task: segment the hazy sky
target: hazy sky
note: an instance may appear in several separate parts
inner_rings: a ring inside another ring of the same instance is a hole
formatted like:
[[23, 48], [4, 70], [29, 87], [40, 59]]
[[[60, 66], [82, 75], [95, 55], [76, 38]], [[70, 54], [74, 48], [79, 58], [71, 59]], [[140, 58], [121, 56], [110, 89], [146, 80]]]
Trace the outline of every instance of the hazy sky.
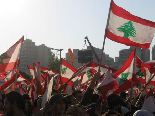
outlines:
[[[65, 57], [65, 54], [68, 50], [68, 48], [75, 49], [82, 49], [84, 44], [84, 37], [87, 36], [94, 47], [102, 48], [104, 35], [105, 27], [107, 20], [108, 13], [110, 2], [110, 0], [0, 0], [0, 41], [1, 39], [0, 46], [0, 53], [3, 53], [19, 39], [25, 34], [25, 38], [32, 39], [37, 45], [44, 44], [49, 47], [53, 48], [64, 49], [61, 56]], [[155, 22], [155, 0], [114, 0], [115, 3], [120, 6], [127, 10], [131, 13], [138, 16]], [[130, 48], [124, 45], [119, 44], [108, 39], [106, 39], [105, 48], [105, 53], [110, 55], [113, 58], [119, 55], [119, 50], [121, 49]], [[151, 46], [155, 45], [155, 40], [153, 40]]]

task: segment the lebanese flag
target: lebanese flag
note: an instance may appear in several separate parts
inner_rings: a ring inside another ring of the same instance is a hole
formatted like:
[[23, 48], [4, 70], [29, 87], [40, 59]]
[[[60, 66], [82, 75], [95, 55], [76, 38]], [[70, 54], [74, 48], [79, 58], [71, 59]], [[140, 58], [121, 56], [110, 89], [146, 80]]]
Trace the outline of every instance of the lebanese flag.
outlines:
[[116, 94], [118, 94], [125, 90], [130, 88], [131, 87], [131, 83], [134, 76], [135, 76], [134, 71], [135, 62], [134, 64], [135, 60], [134, 59], [135, 53], [135, 49], [130, 55], [128, 59], [127, 59], [125, 63], [122, 67], [122, 68], [118, 70], [114, 75], [113, 73], [113, 77], [114, 77], [116, 81], [119, 86], [120, 87], [113, 92]]
[[119, 87], [117, 83], [113, 77], [111, 76], [110, 71], [107, 71], [105, 75], [105, 78], [99, 83], [98, 84], [98, 89], [100, 90], [100, 94], [101, 93], [103, 98], [108, 94], [106, 93], [110, 90], [114, 90], [119, 88]]
[[10, 71], [12, 70], [18, 65], [19, 61], [19, 57], [22, 43], [24, 39], [24, 36], [22, 36], [22, 38], [18, 41], [4, 53], [0, 55], [0, 73]]
[[[148, 83], [149, 80], [150, 80], [151, 77], [155, 74], [155, 62], [154, 61], [149, 61], [149, 62], [141, 62], [141, 65], [140, 66], [141, 66], [140, 68], [141, 68], [142, 71], [145, 77], [145, 84]], [[155, 85], [155, 77], [149, 82], [150, 85]], [[138, 79], [138, 80], [140, 80]], [[136, 58], [137, 59], [137, 58]], [[138, 60], [139, 60], [139, 59]], [[137, 63], [136, 63], [137, 64]], [[140, 63], [139, 63], [140, 64]]]
[[150, 112], [155, 112], [155, 101], [153, 91], [151, 88], [150, 91], [146, 97], [146, 98], [142, 107], [142, 110], [146, 110]]
[[[62, 66], [61, 76], [61, 80], [64, 84], [65, 83], [71, 78], [74, 73], [74, 71], [75, 73], [77, 69], [67, 62], [66, 60], [62, 59], [61, 58]], [[69, 80], [68, 85], [73, 86], [73, 82], [77, 80], [74, 79], [70, 81]]]
[[155, 30], [155, 22], [152, 22], [133, 15], [129, 13], [129, 12], [118, 6], [117, 6], [112, 0], [109, 14], [109, 18], [106, 33], [107, 35], [105, 36], [113, 41], [124, 44], [128, 46], [133, 46], [140, 47], [144, 49], [148, 49], [149, 48], [151, 43], [154, 36]]
[[43, 95], [43, 87], [41, 85], [41, 78], [40, 65], [40, 61], [39, 63], [38, 61], [36, 66], [34, 62], [33, 65], [33, 66], [35, 78], [35, 82], [37, 89], [37, 94], [39, 95]]
[[[49, 102], [49, 100], [51, 96], [53, 85], [53, 77], [49, 80], [49, 84], [46, 86], [46, 90], [43, 96], [42, 101], [42, 107], [45, 108], [45, 105], [48, 100]], [[47, 76], [47, 78], [48, 78], [48, 77]]]
[[[11, 86], [13, 85], [11, 84], [15, 84], [13, 83], [17, 80], [16, 79], [18, 80], [19, 76], [19, 74], [16, 75], [17, 71], [11, 78], [2, 85], [0, 87], [0, 91], [5, 90]], [[17, 78], [15, 77], [17, 76]]]
[[48, 72], [50, 75], [54, 74], [52, 75], [60, 74], [50, 69], [41, 67], [40, 70], [44, 72]]
[[135, 60], [136, 64], [136, 75], [137, 79], [136, 77], [137, 81], [138, 81], [143, 84], [146, 84], [146, 77], [145, 79], [146, 75], [146, 71], [143, 65], [143, 64], [142, 60], [138, 57], [137, 56]]

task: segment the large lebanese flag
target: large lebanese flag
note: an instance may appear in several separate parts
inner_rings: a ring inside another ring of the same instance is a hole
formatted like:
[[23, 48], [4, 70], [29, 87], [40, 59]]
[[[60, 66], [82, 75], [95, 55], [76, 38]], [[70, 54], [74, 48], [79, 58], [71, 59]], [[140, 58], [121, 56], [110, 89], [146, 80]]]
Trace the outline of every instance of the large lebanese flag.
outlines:
[[144, 49], [148, 49], [149, 48], [151, 43], [154, 36], [155, 30], [155, 22], [152, 22], [133, 15], [129, 13], [129, 12], [118, 6], [112, 1], [110, 9], [109, 19], [107, 33], [106, 37], [116, 42], [124, 44], [128, 46], [135, 46], [140, 47]]
[[24, 36], [18, 41], [4, 53], [0, 55], [0, 73], [10, 71], [14, 69], [18, 64], [19, 62], [19, 58], [21, 47], [21, 45], [24, 39]]
[[135, 54], [135, 49], [130, 55], [128, 59], [127, 59], [125, 63], [122, 67], [122, 68], [117, 71], [113, 76], [114, 77], [116, 81], [119, 86], [120, 87], [113, 92], [116, 94], [118, 94], [125, 90], [130, 88], [131, 87], [131, 83], [133, 78], [134, 75], [135, 77], [134, 72], [135, 62], [134, 58]]

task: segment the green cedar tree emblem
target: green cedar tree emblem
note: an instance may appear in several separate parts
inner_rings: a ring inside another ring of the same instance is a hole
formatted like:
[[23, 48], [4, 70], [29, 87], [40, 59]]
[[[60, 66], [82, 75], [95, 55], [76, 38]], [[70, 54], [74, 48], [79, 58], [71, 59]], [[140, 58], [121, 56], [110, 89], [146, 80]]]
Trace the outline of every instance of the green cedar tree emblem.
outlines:
[[117, 31], [124, 32], [124, 36], [122, 37], [128, 38], [129, 36], [134, 37], [136, 37], [136, 31], [133, 25], [132, 21], [130, 21], [128, 22], [123, 24], [121, 27], [117, 28], [119, 30]]
[[130, 72], [129, 72], [127, 73], [123, 73], [121, 74], [121, 78], [119, 84], [120, 85], [126, 81], [129, 79], [127, 79], [130, 73], [131, 74]]
[[88, 78], [90, 79], [92, 75], [90, 71], [87, 71], [86, 73]]
[[3, 64], [3, 60], [9, 58], [11, 58], [6, 54], [8, 53], [4, 53], [0, 55], [0, 64]]
[[67, 67], [66, 67], [62, 69], [62, 74], [66, 74]]
[[137, 70], [139, 71], [135, 74], [140, 78], [143, 78], [144, 77], [144, 73], [140, 70]]

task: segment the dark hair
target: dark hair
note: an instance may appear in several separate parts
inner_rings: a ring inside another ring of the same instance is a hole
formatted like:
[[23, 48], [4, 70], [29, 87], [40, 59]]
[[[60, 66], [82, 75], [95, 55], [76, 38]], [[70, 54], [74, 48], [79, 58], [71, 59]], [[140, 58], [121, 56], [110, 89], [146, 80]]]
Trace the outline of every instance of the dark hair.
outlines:
[[91, 98], [91, 102], [94, 103], [96, 103], [98, 101], [99, 97], [99, 95], [97, 94], [93, 94]]
[[76, 99], [76, 95], [79, 93], [81, 93], [83, 92], [78, 90], [76, 92], [75, 90], [72, 94]]
[[73, 95], [69, 95], [65, 98], [68, 100], [68, 104], [71, 104], [71, 97], [75, 97]]
[[30, 100], [30, 98], [28, 94], [25, 94], [21, 96], [24, 98], [22, 99], [26, 100]]
[[51, 96], [52, 94], [53, 93], [57, 93], [58, 95], [58, 91], [54, 89], [52, 89], [52, 91]]
[[118, 114], [116, 115], [121, 116], [121, 114], [117, 113], [118, 112], [112, 111], [111, 110], [107, 112], [102, 115], [103, 116], [110, 116], [112, 114]]
[[121, 92], [120, 97], [124, 99], [126, 99], [126, 93], [125, 92]]
[[121, 102], [120, 96], [116, 95], [117, 94], [113, 94], [109, 96], [108, 97], [107, 102], [108, 100], [108, 105], [110, 108], [111, 109], [112, 109], [116, 106], [120, 104]]
[[17, 103], [17, 107], [20, 109], [24, 110], [25, 105], [24, 107], [24, 101], [22, 97], [22, 95], [15, 91], [12, 91], [8, 93], [7, 92], [6, 96], [5, 96], [10, 103], [11, 105], [15, 103], [16, 102]]

